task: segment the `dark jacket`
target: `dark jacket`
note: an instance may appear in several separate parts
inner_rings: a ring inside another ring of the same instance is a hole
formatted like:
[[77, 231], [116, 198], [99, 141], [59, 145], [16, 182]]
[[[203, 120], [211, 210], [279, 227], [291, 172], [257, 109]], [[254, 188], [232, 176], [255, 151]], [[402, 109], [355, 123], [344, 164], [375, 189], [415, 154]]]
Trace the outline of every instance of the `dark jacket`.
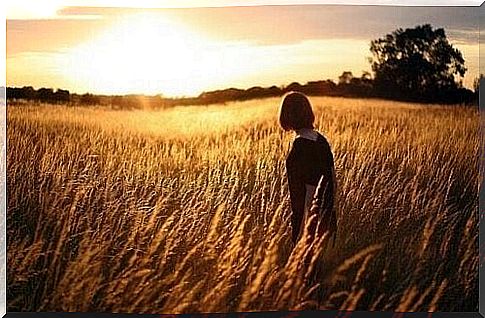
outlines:
[[305, 212], [305, 199], [307, 195], [307, 188], [317, 187], [320, 184], [321, 191], [319, 191], [320, 199], [319, 197], [320, 208], [318, 213], [322, 215], [327, 214], [335, 214], [334, 207], [334, 191], [335, 183], [333, 155], [329, 144], [325, 137], [315, 131], [310, 133], [317, 138], [313, 140], [298, 136], [294, 141], [291, 149], [286, 160], [286, 166], [290, 196], [292, 212], [291, 220], [293, 233], [292, 234], [293, 242], [297, 242], [300, 233]]

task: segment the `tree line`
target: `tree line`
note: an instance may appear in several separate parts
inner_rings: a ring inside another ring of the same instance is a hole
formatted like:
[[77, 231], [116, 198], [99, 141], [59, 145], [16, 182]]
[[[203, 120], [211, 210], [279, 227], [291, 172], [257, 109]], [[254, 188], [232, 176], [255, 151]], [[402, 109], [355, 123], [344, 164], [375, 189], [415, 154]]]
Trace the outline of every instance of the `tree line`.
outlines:
[[278, 97], [290, 91], [298, 91], [311, 96], [331, 96], [369, 98], [383, 98], [395, 100], [437, 103], [460, 104], [472, 104], [478, 101], [478, 85], [472, 90], [464, 88], [441, 92], [434, 97], [422, 98], [425, 96], [411, 96], [392, 94], [385, 90], [381, 91], [376, 89], [374, 80], [370, 78], [367, 72], [356, 78], [350, 71], [345, 71], [339, 78], [338, 83], [331, 80], [310, 81], [305, 84], [294, 82], [286, 86], [256, 87], [245, 89], [231, 88], [205, 92], [196, 97], [168, 98], [157, 95], [152, 96], [142, 95], [97, 95], [88, 93], [84, 94], [70, 94], [69, 91], [60, 89], [56, 90], [43, 88], [36, 90], [31, 87], [13, 88], [7, 86], [7, 100], [12, 101], [24, 100], [36, 103], [103, 106], [122, 109], [151, 108], [161, 108], [188, 105], [204, 105], [234, 101], [241, 101], [271, 97]]
[[467, 71], [462, 53], [450, 44], [443, 28], [433, 29], [429, 23], [411, 28], [404, 29], [400, 28], [381, 38], [371, 41], [370, 50], [373, 56], [368, 59], [373, 73], [365, 72], [357, 77], [349, 71], [343, 72], [336, 82], [329, 80], [310, 81], [305, 84], [295, 82], [286, 86], [254, 87], [247, 89], [231, 88], [207, 92], [191, 98], [166, 98], [159, 95], [151, 96], [137, 95], [110, 96], [89, 94], [70, 94], [68, 90], [44, 88], [36, 90], [31, 87], [7, 88], [7, 100], [27, 100], [42, 103], [60, 103], [74, 105], [103, 105], [118, 108], [157, 108], [181, 105], [202, 105], [280, 96], [288, 91], [297, 91], [313, 96], [371, 97], [414, 102], [457, 104], [477, 104], [480, 79], [476, 79], [473, 91], [464, 87], [461, 80]]

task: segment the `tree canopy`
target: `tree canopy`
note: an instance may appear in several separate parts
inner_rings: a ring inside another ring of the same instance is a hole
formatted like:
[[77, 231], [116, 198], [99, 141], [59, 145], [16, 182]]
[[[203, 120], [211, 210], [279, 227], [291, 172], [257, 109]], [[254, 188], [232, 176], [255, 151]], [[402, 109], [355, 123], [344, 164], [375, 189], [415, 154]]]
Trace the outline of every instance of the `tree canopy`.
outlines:
[[369, 59], [374, 73], [374, 84], [376, 89], [384, 95], [396, 95], [414, 99], [435, 99], [446, 96], [457, 91], [462, 87], [461, 82], [456, 81], [456, 77], [463, 77], [466, 71], [465, 62], [461, 52], [450, 44], [443, 28], [433, 29], [431, 25], [427, 24], [404, 30], [400, 28], [382, 38], [371, 41], [370, 50], [374, 56]]

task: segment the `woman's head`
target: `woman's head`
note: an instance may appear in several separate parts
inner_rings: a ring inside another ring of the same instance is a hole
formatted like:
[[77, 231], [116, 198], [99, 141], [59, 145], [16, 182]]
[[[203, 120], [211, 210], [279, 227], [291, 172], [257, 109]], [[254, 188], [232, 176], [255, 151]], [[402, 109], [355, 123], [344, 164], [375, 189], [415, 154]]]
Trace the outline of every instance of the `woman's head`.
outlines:
[[285, 94], [282, 101], [280, 109], [279, 120], [281, 126], [285, 131], [292, 130], [298, 130], [304, 128], [314, 129], [314, 116], [310, 102], [307, 97], [303, 94], [298, 92], [290, 92]]

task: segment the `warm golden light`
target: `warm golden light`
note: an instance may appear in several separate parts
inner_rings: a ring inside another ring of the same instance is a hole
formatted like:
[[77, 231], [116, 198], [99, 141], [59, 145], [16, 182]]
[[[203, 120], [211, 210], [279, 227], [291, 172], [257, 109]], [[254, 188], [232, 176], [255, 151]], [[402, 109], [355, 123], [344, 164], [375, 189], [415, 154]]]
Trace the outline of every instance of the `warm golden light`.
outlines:
[[[115, 22], [112, 27], [97, 37], [72, 49], [69, 53], [68, 65], [64, 69], [69, 73], [65, 76], [74, 76], [81, 85], [87, 85], [89, 89], [111, 93], [118, 93], [137, 90], [158, 92], [163, 91], [178, 94], [193, 90], [194, 86], [188, 86], [184, 80], [191, 63], [193, 63], [196, 57], [197, 48], [200, 44], [195, 36], [180, 26], [163, 19], [144, 14], [134, 16]], [[75, 69], [76, 74], [72, 74]]]
[[[115, 8], [115, 3], [107, 2], [107, 8], [66, 7], [62, 0], [54, 0], [53, 5], [39, 7], [35, 5], [27, 7], [45, 17], [54, 14], [54, 18], [45, 19], [7, 20], [7, 86], [24, 86], [62, 88], [74, 93], [113, 94], [161, 94], [167, 97], [196, 96], [202, 92], [230, 88], [268, 87], [330, 79], [334, 81], [345, 71], [351, 71], [356, 77], [371, 69], [368, 61], [370, 41], [398, 27], [406, 26], [405, 17], [414, 18], [415, 11], [389, 8], [377, 14], [379, 23], [366, 22], [370, 12], [355, 8], [357, 24], [341, 23], [347, 16], [350, 8], [300, 7], [295, 10], [283, 7], [214, 8], [169, 10], [127, 9], [128, 3], [118, 3], [123, 8]], [[436, 15], [435, 25], [443, 25], [444, 21], [450, 21], [445, 27], [451, 43], [463, 53], [468, 70], [462, 82], [470, 89], [478, 73], [478, 33], [463, 20], [447, 20], [446, 11]], [[420, 11], [422, 17], [415, 17], [415, 24], [427, 21], [428, 13]], [[143, 2], [137, 6], [151, 8], [153, 3]], [[26, 0], [19, 0], [18, 4], [27, 4]]]
[[65, 72], [64, 76], [75, 86], [84, 87], [89, 91], [95, 91], [109, 94], [128, 93], [126, 92], [155, 94], [162, 93], [169, 96], [189, 96], [200, 93], [203, 89], [222, 87], [226, 84], [257, 71], [266, 61], [254, 61], [254, 52], [248, 52], [249, 46], [241, 42], [216, 42], [192, 31], [184, 26], [158, 14], [138, 14], [128, 17], [124, 16], [114, 22], [112, 27], [93, 39], [69, 50], [67, 59], [63, 56], [59, 62]]

